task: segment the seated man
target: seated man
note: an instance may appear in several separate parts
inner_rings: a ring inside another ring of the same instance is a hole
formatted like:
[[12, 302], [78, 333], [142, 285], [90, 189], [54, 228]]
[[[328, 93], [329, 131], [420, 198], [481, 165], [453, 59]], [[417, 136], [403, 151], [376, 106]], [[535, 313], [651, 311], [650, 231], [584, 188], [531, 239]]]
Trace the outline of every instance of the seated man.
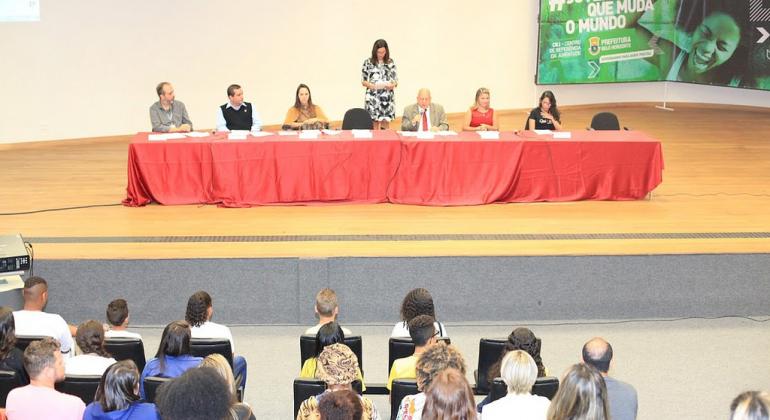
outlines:
[[[315, 312], [319, 319], [318, 324], [313, 327], [308, 328], [304, 333], [306, 335], [316, 335], [320, 328], [327, 323], [336, 321], [339, 311], [337, 297], [335, 291], [329, 288], [324, 288], [316, 294]], [[343, 333], [347, 336], [352, 334], [349, 329], [342, 327]]]
[[411, 320], [408, 325], [410, 337], [415, 345], [415, 349], [413, 355], [405, 358], [396, 359], [391, 368], [386, 387], [390, 391], [394, 379], [416, 379], [416, 365], [419, 355], [423, 353], [429, 346], [436, 343], [436, 330], [434, 326], [434, 318], [428, 315], [419, 315]]
[[584, 344], [582, 351], [582, 356], [584, 363], [597, 369], [604, 379], [606, 386], [608, 400], [611, 418], [621, 420], [633, 420], [637, 418], [638, 402], [637, 392], [633, 386], [608, 375], [608, 373], [613, 363], [613, 350], [611, 345], [607, 341], [600, 337], [595, 337]]
[[233, 373], [239, 388], [245, 387], [247, 371], [247, 364], [244, 357], [235, 354], [234, 341], [230, 329], [225, 325], [218, 324], [211, 321], [213, 314], [213, 308], [211, 296], [206, 291], [198, 291], [191, 296], [188, 301], [185, 319], [191, 326], [191, 338], [217, 338], [229, 340], [233, 354]]
[[232, 84], [227, 88], [228, 103], [221, 105], [218, 110], [216, 130], [225, 132], [235, 130], [240, 130], [259, 131], [261, 128], [261, 121], [258, 113], [253, 108], [251, 104], [243, 101], [243, 90], [240, 85]]
[[130, 338], [141, 339], [141, 335], [127, 330], [130, 316], [126, 300], [122, 299], [115, 299], [109, 303], [106, 311], [106, 315], [109, 326], [109, 330], [105, 331], [105, 338]]
[[443, 107], [438, 104], [432, 103], [430, 90], [423, 88], [418, 91], [417, 103], [407, 106], [404, 110], [401, 127], [402, 131], [415, 131], [419, 132], [434, 131], [445, 131], [449, 129], [448, 121]]
[[59, 344], [55, 339], [47, 337], [42, 340], [31, 342], [24, 353], [24, 365], [30, 377], [30, 385], [13, 389], [8, 395], [6, 405], [6, 415], [9, 420], [36, 419], [47, 419], [78, 420], [82, 419], [85, 408], [83, 401], [77, 397], [55, 391], [55, 383], [63, 380], [65, 376], [64, 369], [64, 362], [60, 351]]
[[168, 82], [162, 82], [157, 85], [156, 90], [159, 100], [150, 107], [150, 117], [153, 132], [187, 132], [192, 131], [192, 123], [187, 112], [185, 105], [179, 101], [175, 101], [174, 90], [172, 85]]
[[59, 341], [61, 353], [70, 358], [74, 343], [72, 337], [76, 332], [76, 327], [68, 325], [60, 315], [43, 312], [48, 300], [48, 286], [46, 280], [40, 277], [34, 276], [26, 279], [23, 293], [24, 305], [23, 309], [14, 312], [15, 332], [17, 336], [47, 336], [55, 338]]

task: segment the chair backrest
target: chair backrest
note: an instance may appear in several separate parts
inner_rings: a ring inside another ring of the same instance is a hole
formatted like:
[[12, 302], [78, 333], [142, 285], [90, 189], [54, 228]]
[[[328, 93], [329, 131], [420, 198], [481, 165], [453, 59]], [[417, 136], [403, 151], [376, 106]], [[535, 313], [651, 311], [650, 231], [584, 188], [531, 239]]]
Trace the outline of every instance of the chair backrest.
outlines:
[[117, 361], [128, 360], [133, 360], [137, 366], [139, 372], [142, 372], [146, 363], [146, 360], [143, 343], [141, 339], [133, 338], [106, 338], [104, 344], [105, 348]]
[[406, 395], [414, 395], [419, 393], [416, 380], [400, 379], [393, 379], [390, 397], [391, 413], [391, 420], [395, 420], [397, 418], [398, 412], [401, 402]]
[[489, 380], [488, 376], [489, 370], [499, 359], [503, 352], [508, 341], [506, 338], [481, 338], [479, 344], [479, 353], [477, 369], [477, 377], [476, 392], [479, 394], [487, 394], [489, 391]]
[[373, 122], [368, 112], [362, 108], [350, 108], [344, 115], [342, 125], [342, 130], [363, 129], [373, 129]]
[[620, 130], [620, 125], [619, 121], [617, 117], [614, 113], [608, 112], [602, 112], [594, 115], [592, 119], [590, 127], [596, 130]]
[[56, 384], [55, 387], [58, 391], [78, 397], [87, 405], [94, 401], [96, 391], [99, 385], [101, 379], [101, 375], [67, 375], [63, 381]]
[[318, 395], [325, 391], [326, 385], [324, 382], [314, 378], [295, 378], [293, 385], [294, 413], [295, 418], [303, 401], [312, 396]]
[[[389, 375], [393, 364], [396, 359], [408, 357], [414, 354], [415, 345], [410, 337], [391, 337], [389, 340], [389, 353], [388, 370], [387, 374]], [[438, 340], [447, 344], [451, 344], [451, 341], [449, 337], [438, 337]]]
[[[547, 377], [542, 377], [537, 379], [532, 389], [532, 394], [542, 396], [551, 400], [559, 389], [559, 379], [555, 377], [549, 376]], [[490, 398], [490, 402], [501, 398], [507, 395], [507, 386], [501, 378], [495, 378], [492, 383], [489, 394]]]
[[42, 340], [48, 336], [34, 335], [16, 335], [16, 342], [15, 347], [24, 352], [29, 345], [33, 341]]
[[[530, 130], [529, 123], [529, 116], [527, 116], [525, 120], [524, 126], [523, 130], [524, 128], [525, 131]], [[534, 129], [534, 128], [535, 127], [531, 128]]]
[[228, 362], [232, 369], [233, 363], [233, 355], [230, 341], [226, 338], [192, 338], [190, 342], [190, 351], [193, 356], [201, 357], [205, 357], [211, 354], [221, 354]]
[[[314, 335], [302, 335], [300, 338], [300, 353], [301, 359], [300, 368], [304, 365], [305, 361], [310, 358], [315, 357], [317, 348]], [[344, 344], [348, 346], [358, 359], [359, 366], [363, 375], [362, 340], [362, 336], [349, 336], [344, 338]]]
[[144, 378], [143, 386], [145, 394], [145, 398], [146, 402], [151, 403], [155, 403], [157, 395], [158, 390], [161, 385], [171, 380], [172, 378], [153, 376], [149, 376]]
[[22, 385], [20, 382], [20, 378], [16, 374], [16, 372], [12, 371], [0, 370], [0, 408], [5, 408], [8, 394], [11, 390]]

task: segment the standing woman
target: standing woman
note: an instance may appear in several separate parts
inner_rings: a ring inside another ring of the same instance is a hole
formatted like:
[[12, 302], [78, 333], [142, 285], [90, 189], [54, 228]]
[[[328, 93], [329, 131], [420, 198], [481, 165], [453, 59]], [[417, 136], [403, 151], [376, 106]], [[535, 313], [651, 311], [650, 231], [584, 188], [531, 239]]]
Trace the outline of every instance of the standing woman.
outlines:
[[494, 131], [498, 130], [498, 120], [497, 115], [490, 106], [490, 91], [486, 88], [482, 87], [477, 90], [474, 103], [465, 114], [463, 131]]
[[532, 130], [561, 130], [562, 128], [560, 115], [554, 94], [550, 91], [544, 91], [540, 98], [538, 107], [534, 108], [529, 115], [527, 129]]
[[328, 119], [324, 113], [320, 106], [313, 104], [312, 97], [309, 88], [306, 84], [300, 84], [297, 88], [295, 95], [295, 104], [288, 110], [283, 124], [285, 127], [297, 130], [300, 129], [320, 129], [328, 127]]
[[398, 83], [396, 65], [390, 57], [388, 44], [384, 39], [378, 39], [373, 46], [371, 56], [364, 61], [362, 68], [362, 77], [361, 84], [366, 88], [365, 101], [365, 107], [372, 119], [374, 129], [387, 129], [390, 123], [395, 117], [394, 90]]

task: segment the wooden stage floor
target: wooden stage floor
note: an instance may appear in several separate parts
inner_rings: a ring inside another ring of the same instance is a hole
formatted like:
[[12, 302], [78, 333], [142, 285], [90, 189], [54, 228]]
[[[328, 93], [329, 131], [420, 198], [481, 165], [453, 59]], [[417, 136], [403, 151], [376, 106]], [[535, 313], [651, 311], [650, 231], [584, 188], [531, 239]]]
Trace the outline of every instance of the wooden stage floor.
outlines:
[[[8, 213], [77, 206], [119, 203], [125, 196], [127, 148], [130, 136], [0, 146], [4, 165], [0, 180], [5, 189], [0, 206], [0, 234], [19, 233], [33, 241], [36, 259], [104, 259], [268, 257], [411, 256], [623, 255], [632, 254], [770, 253], [770, 109], [714, 105], [674, 104], [675, 112], [654, 109], [654, 104], [641, 104], [565, 107], [562, 115], [568, 130], [585, 129], [594, 113], [610, 109], [618, 114], [622, 124], [646, 132], [662, 141], [665, 164], [664, 181], [647, 200], [632, 202], [590, 202], [510, 204], [462, 207], [424, 207], [385, 204], [373, 205], [277, 206], [238, 209], [198, 206], [97, 207], [14, 215]], [[501, 112], [502, 130], [519, 129], [525, 119], [523, 110]], [[459, 115], [449, 119], [453, 128], [460, 127]]]

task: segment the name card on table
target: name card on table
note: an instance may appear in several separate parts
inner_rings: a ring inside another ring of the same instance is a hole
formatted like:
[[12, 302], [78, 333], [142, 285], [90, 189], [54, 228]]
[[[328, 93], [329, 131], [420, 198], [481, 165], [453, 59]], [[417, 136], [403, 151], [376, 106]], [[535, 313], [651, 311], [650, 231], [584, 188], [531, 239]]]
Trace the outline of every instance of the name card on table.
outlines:
[[571, 139], [572, 137], [571, 132], [557, 131], [558, 132], [553, 132], [553, 135], [554, 139]]
[[273, 135], [273, 133], [262, 131], [252, 131], [254, 132], [250, 132], [250, 135], [254, 137], [264, 137]]
[[320, 130], [302, 130], [299, 134], [299, 138], [302, 139], [318, 139], [320, 135]]
[[365, 138], [373, 138], [373, 136], [371, 130], [361, 129], [353, 129], [351, 131], [354, 138], [364, 139]]
[[428, 131], [419, 131], [418, 133], [417, 131], [416, 137], [419, 139], [433, 139], [435, 135], [434, 132]]
[[298, 134], [298, 132], [296, 131], [286, 130], [282, 130], [277, 133], [281, 136], [293, 136]]
[[208, 137], [210, 134], [206, 132], [196, 132], [195, 131], [186, 133], [185, 134], [187, 137], [196, 138]]
[[548, 135], [553, 134], [553, 131], [551, 130], [546, 129], [544, 130], [539, 130], [535, 129], [534, 132], [539, 135]]
[[341, 132], [341, 130], [337, 130], [325, 129], [321, 131], [323, 132], [322, 133], [329, 136], [335, 136], [340, 134]]
[[166, 133], [162, 134], [148, 134], [148, 141], [163, 141], [177, 139], [182, 139], [186, 137], [184, 133]]
[[488, 140], [495, 140], [499, 139], [499, 131], [477, 131], [478, 134], [481, 139]]
[[435, 135], [440, 136], [453, 136], [458, 134], [454, 131], [448, 130], [441, 130], [443, 131], [439, 131], [435, 132]]
[[237, 132], [233, 131], [233, 132], [228, 133], [228, 140], [246, 140], [248, 135], [248, 132]]

